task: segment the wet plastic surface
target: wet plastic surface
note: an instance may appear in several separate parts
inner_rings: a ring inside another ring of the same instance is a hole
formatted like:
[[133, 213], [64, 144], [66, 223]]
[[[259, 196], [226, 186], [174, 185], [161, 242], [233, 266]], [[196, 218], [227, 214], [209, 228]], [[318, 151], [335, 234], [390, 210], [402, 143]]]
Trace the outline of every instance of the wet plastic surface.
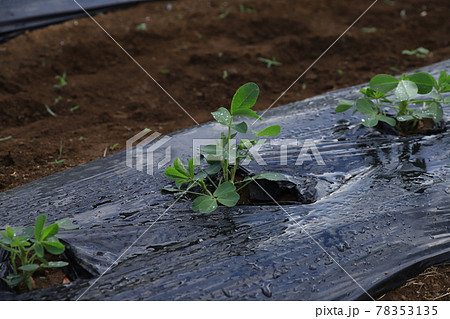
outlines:
[[[63, 1], [59, 0], [0, 0], [0, 42], [4, 41], [21, 33], [27, 30], [48, 25], [62, 22], [71, 19], [79, 17], [85, 17], [85, 14], [74, 1], [70, 0]], [[78, 3], [92, 14], [103, 12], [113, 9], [126, 7], [141, 2], [150, 1], [152, 0], [77, 0]]]
[[[78, 280], [71, 283], [17, 296], [18, 299], [51, 300], [74, 300], [81, 296], [83, 300], [350, 300], [370, 298], [342, 269], [340, 265], [365, 289], [376, 297], [432, 264], [450, 259], [450, 133], [448, 120], [446, 131], [432, 136], [395, 137], [362, 127], [358, 116], [333, 112], [338, 98], [357, 98], [359, 86], [330, 93], [270, 110], [259, 127], [280, 123], [282, 130], [280, 138], [298, 139], [298, 145], [289, 145], [286, 165], [280, 161], [280, 145], [268, 145], [260, 153], [268, 166], [249, 165], [249, 169], [256, 172], [265, 170], [283, 172], [293, 181], [302, 181], [307, 175], [316, 180], [316, 202], [308, 204], [249, 206], [241, 206], [230, 209], [223, 207], [208, 215], [192, 214], [189, 202], [175, 202], [171, 194], [162, 194], [159, 189], [170, 184], [162, 175], [162, 168], [152, 176], [125, 166], [125, 152], [121, 152], [11, 190], [0, 194], [0, 225], [19, 225], [32, 220], [39, 214], [46, 213], [51, 221], [72, 216], [80, 226], [80, 230], [60, 233], [82, 264], [102, 274], [120, 255], [125, 254], [93, 287], [83, 294], [94, 280]], [[164, 156], [166, 146], [171, 145], [172, 156], [185, 159], [192, 154], [191, 139], [219, 137], [220, 127], [213, 123], [209, 123], [172, 134], [172, 139], [163, 145], [161, 154], [155, 154], [154, 162], [158, 163]], [[313, 156], [301, 165], [295, 165], [306, 139], [315, 141], [325, 165], [319, 165]], [[450, 71], [450, 60], [422, 69], [435, 75], [441, 70]], [[450, 111], [448, 105], [444, 109], [446, 119], [450, 119]], [[317, 244], [337, 261], [338, 266]], [[132, 248], [126, 250], [141, 235]]]

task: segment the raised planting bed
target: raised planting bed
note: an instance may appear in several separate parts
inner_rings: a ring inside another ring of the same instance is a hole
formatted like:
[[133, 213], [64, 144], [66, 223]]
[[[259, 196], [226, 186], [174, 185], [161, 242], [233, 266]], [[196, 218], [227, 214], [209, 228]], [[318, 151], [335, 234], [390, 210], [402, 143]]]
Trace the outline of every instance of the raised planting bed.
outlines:
[[[0, 225], [18, 225], [41, 214], [46, 214], [50, 220], [72, 217], [80, 228], [73, 232], [62, 232], [59, 237], [69, 245], [74, 255], [85, 268], [100, 273], [111, 267], [98, 281], [78, 279], [70, 283], [18, 295], [3, 290], [0, 297], [30, 300], [237, 300], [352, 300], [370, 298], [364, 290], [375, 298], [432, 265], [450, 259], [450, 234], [448, 221], [450, 213], [450, 159], [448, 151], [450, 136], [447, 121], [445, 130], [433, 135], [394, 136], [361, 125], [361, 116], [334, 112], [338, 99], [358, 99], [362, 85], [333, 92], [272, 109], [264, 115], [265, 121], [252, 126], [256, 131], [271, 125], [280, 125], [281, 131], [277, 138], [292, 140], [287, 149], [286, 162], [280, 161], [280, 145], [270, 142], [259, 152], [266, 164], [262, 170], [280, 172], [301, 188], [306, 178], [315, 179], [316, 201], [310, 204], [290, 203], [283, 205], [238, 205], [233, 208], [220, 206], [210, 214], [192, 213], [190, 199], [174, 200], [172, 195], [160, 191], [171, 183], [164, 176], [163, 168], [155, 169], [152, 177], [144, 161], [141, 171], [128, 167], [124, 151], [5, 192], [0, 194]], [[168, 146], [172, 158], [186, 159], [192, 156], [192, 139], [219, 138], [224, 127], [212, 122], [175, 133], [153, 157], [153, 163], [159, 163], [165, 157]], [[312, 154], [299, 165], [297, 161], [307, 141], [316, 146], [325, 165]], [[450, 60], [421, 69], [436, 77], [441, 70], [450, 72]], [[245, 168], [254, 173], [261, 172], [261, 165], [253, 162]], [[444, 110], [444, 119], [448, 119], [450, 115], [448, 105]], [[160, 139], [145, 146], [151, 149]]]

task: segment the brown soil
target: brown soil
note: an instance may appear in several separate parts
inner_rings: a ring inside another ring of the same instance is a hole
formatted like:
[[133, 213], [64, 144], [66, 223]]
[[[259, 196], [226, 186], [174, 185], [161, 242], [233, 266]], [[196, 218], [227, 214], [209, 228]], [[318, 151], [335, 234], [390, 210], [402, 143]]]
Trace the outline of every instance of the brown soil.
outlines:
[[[56, 172], [84, 163], [124, 148], [126, 140], [146, 127], [162, 133], [168, 133], [196, 124], [87, 17], [27, 33], [0, 45], [0, 192]], [[180, 0], [172, 2], [145, 3], [127, 10], [96, 16], [97, 21], [200, 123], [211, 119], [210, 112], [221, 106], [227, 106], [234, 91], [245, 82], [257, 81], [262, 91], [256, 108], [262, 110], [272, 104], [285, 89], [371, 4], [372, 0], [346, 1], [318, 1], [272, 0], [231, 0], [225, 1]], [[275, 104], [280, 105], [351, 85], [366, 82], [377, 73], [395, 74], [450, 58], [448, 39], [450, 2], [440, 0], [380, 1]], [[432, 52], [425, 58], [401, 55], [402, 50], [424, 47]], [[55, 76], [67, 72], [67, 85], [60, 89], [53, 87], [57, 82]], [[283, 64], [268, 68], [259, 58], [275, 58]], [[239, 12], [240, 2], [257, 12]], [[45, 109], [45, 103], [55, 112], [56, 118]], [[376, 32], [362, 32], [366, 27], [376, 28]], [[77, 104], [79, 109], [70, 111]]]
[[[69, 283], [70, 281], [64, 272], [62, 268], [41, 268], [34, 273], [32, 279], [33, 289], [40, 289], [57, 285], [65, 283]], [[29, 291], [26, 286], [22, 281], [16, 288], [16, 292], [19, 294], [24, 293]], [[46, 253], [44, 257], [48, 261], [60, 261], [59, 257], [57, 256]]]
[[440, 266], [434, 266], [429, 268], [424, 272], [418, 276], [410, 280], [402, 287], [386, 294], [379, 299], [383, 301], [387, 300], [394, 301], [410, 300], [425, 301], [432, 301], [436, 300], [443, 301], [450, 301], [450, 265], [442, 265]]

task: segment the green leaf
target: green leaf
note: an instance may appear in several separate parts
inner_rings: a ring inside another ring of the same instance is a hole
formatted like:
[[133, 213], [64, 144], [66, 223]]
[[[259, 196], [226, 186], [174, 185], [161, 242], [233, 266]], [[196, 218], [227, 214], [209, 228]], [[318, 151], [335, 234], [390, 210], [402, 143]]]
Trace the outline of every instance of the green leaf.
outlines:
[[438, 82], [439, 86], [442, 86], [445, 82], [446, 84], [447, 79], [447, 75], [445, 71], [441, 71], [440, 74], [439, 79], [438, 77]]
[[390, 75], [384, 74], [379, 74], [375, 76], [370, 80], [370, 87], [375, 91], [383, 93], [386, 93], [392, 90], [398, 86], [399, 80], [394, 77]]
[[35, 238], [38, 242], [39, 241], [41, 240], [42, 232], [44, 228], [47, 217], [43, 214], [42, 214], [37, 217], [34, 230], [35, 232]]
[[430, 94], [430, 98], [437, 100], [441, 100], [442, 99], [442, 95], [439, 93], [435, 91], [432, 91]]
[[8, 285], [12, 287], [15, 286], [21, 282], [24, 278], [22, 275], [18, 275], [10, 274], [5, 278], [2, 278]]
[[221, 164], [219, 161], [208, 166], [205, 170], [205, 172], [209, 175], [214, 175], [218, 173], [222, 168]]
[[217, 189], [215, 190], [214, 195], [214, 196], [218, 197], [226, 193], [232, 192], [236, 190], [236, 188], [234, 184], [230, 182], [227, 181], [219, 185]]
[[397, 116], [396, 119], [401, 122], [405, 122], [407, 121], [414, 120], [414, 117], [410, 115], [403, 115], [401, 116]]
[[80, 227], [77, 225], [71, 224], [73, 223], [73, 219], [69, 218], [64, 218], [64, 219], [56, 221], [56, 225], [57, 223], [60, 229], [68, 230], [72, 230], [77, 229]]
[[262, 120], [262, 117], [261, 117], [254, 112], [253, 110], [249, 109], [241, 109], [233, 112], [233, 116], [240, 117], [250, 117], [255, 118], [259, 120]]
[[36, 243], [34, 248], [37, 255], [37, 256], [42, 258], [44, 255], [44, 248], [41, 243]]
[[433, 77], [427, 73], [423, 72], [419, 72], [421, 73], [416, 73], [406, 78], [409, 80], [413, 82], [417, 85], [419, 95], [420, 94], [427, 94], [431, 92], [433, 88], [435, 81]]
[[59, 231], [59, 227], [57, 223], [55, 223], [45, 228], [42, 234], [41, 240], [46, 240], [47, 238], [55, 236], [58, 232]]
[[185, 177], [189, 177], [189, 172], [188, 172], [179, 158], [176, 158], [174, 161], [173, 166], [179, 173], [184, 174]]
[[375, 114], [371, 116], [363, 119], [361, 121], [362, 124], [367, 127], [373, 127], [377, 125], [379, 120], [376, 114]]
[[213, 155], [217, 154], [217, 145], [210, 144], [212, 145], [207, 145], [203, 146], [201, 150], [203, 150], [201, 151], [207, 154], [211, 154]]
[[166, 177], [172, 179], [176, 180], [183, 179], [187, 179], [185, 178], [189, 177], [181, 173], [173, 167], [169, 167], [165, 170], [164, 174]]
[[378, 117], [379, 121], [382, 121], [392, 126], [395, 126], [396, 124], [396, 120], [394, 118], [386, 116], [385, 115], [379, 114]]
[[431, 114], [434, 121], [436, 123], [442, 120], [443, 116], [443, 109], [441, 104], [434, 102], [432, 102], [429, 107], [428, 112]]
[[36, 264], [27, 264], [29, 265], [24, 265], [17, 268], [24, 271], [32, 272], [36, 271], [40, 266]]
[[234, 95], [232, 100], [231, 107], [231, 114], [236, 116], [235, 112], [239, 110], [245, 109], [249, 109], [256, 103], [259, 93], [259, 87], [254, 83], [250, 82], [245, 84], [238, 89]]
[[188, 163], [189, 172], [189, 176], [192, 178], [193, 178], [195, 174], [194, 159], [195, 158], [191, 158]]
[[10, 238], [8, 239], [13, 239], [15, 235], [14, 230], [10, 227], [9, 226], [7, 227], [6, 228], [4, 235], [7, 235], [4, 237]]
[[59, 268], [64, 267], [69, 265], [69, 263], [63, 261], [59, 261], [53, 262], [51, 261], [46, 264], [42, 264], [41, 267], [46, 268]]
[[282, 173], [268, 172], [264, 172], [258, 175], [257, 179], [264, 179], [272, 181], [279, 181], [284, 180], [286, 179], [285, 175], [281, 174]]
[[398, 84], [397, 89], [396, 87], [395, 94], [396, 98], [400, 101], [407, 101], [407, 100], [416, 96], [418, 92], [418, 88], [416, 84], [415, 83], [408, 80], [401, 80]]
[[248, 127], [246, 123], [244, 122], [240, 122], [242, 123], [230, 125], [232, 126], [230, 127], [240, 133], [244, 133], [243, 134], [247, 133]]
[[356, 104], [356, 108], [360, 113], [365, 114], [374, 114], [378, 112], [378, 110], [374, 103], [369, 99], [363, 98], [359, 99], [357, 99]]
[[209, 196], [203, 195], [198, 197], [193, 201], [192, 206], [193, 211], [197, 211], [201, 213], [209, 213], [213, 211], [217, 208], [217, 203], [216, 199]]
[[174, 193], [182, 191], [181, 189], [177, 188], [162, 188], [161, 190], [163, 191], [170, 192]]
[[256, 133], [256, 136], [260, 137], [263, 136], [274, 136], [279, 134], [281, 129], [279, 125], [275, 125], [267, 127], [260, 131]]
[[340, 99], [338, 102], [339, 104], [336, 108], [335, 110], [337, 113], [346, 111], [347, 110], [355, 105], [355, 102], [351, 100]]
[[222, 194], [217, 198], [218, 202], [225, 206], [229, 207], [233, 207], [236, 205], [240, 198], [239, 194], [234, 191], [230, 192]]
[[216, 121], [223, 125], [230, 125], [231, 123], [232, 118], [230, 113], [226, 108], [222, 107], [221, 107], [216, 111], [211, 113]]
[[46, 241], [48, 242], [42, 242], [42, 244], [46, 250], [50, 253], [54, 255], [58, 255], [64, 252], [65, 248], [63, 244], [59, 242], [52, 242]]
[[422, 111], [423, 110], [417, 110], [413, 112], [412, 116], [417, 119], [429, 118], [433, 118], [433, 117], [430, 113]]
[[22, 232], [21, 237], [25, 238], [24, 239], [24, 240], [28, 240], [32, 238], [34, 236], [35, 232], [35, 227], [33, 226], [29, 226], [31, 227], [28, 227]]

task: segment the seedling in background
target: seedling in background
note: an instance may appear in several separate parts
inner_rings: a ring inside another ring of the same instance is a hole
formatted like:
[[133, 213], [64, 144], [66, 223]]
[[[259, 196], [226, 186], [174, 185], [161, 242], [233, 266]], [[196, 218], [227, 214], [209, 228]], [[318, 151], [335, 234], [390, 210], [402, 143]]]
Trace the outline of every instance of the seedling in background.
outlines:
[[8, 136], [0, 138], [0, 142], [5, 141], [13, 138], [11, 137], [13, 136]]
[[246, 159], [253, 159], [249, 152], [253, 147], [263, 145], [267, 140], [259, 138], [266, 136], [274, 136], [280, 133], [280, 126], [276, 125], [270, 126], [260, 131], [253, 131], [254, 136], [253, 140], [242, 140], [238, 143], [231, 143], [239, 133], [245, 134], [249, 130], [246, 122], [235, 123], [235, 119], [239, 117], [249, 117], [263, 120], [252, 109], [259, 95], [259, 87], [254, 83], [247, 83], [238, 89], [233, 97], [230, 110], [223, 107], [212, 113], [215, 120], [225, 127], [226, 131], [221, 133], [221, 137], [215, 145], [206, 145], [201, 150], [201, 160], [206, 162], [208, 166], [204, 168], [192, 158], [188, 162], [186, 167], [179, 158], [175, 159], [173, 165], [165, 170], [165, 176], [176, 181], [176, 188], [167, 188], [163, 190], [171, 192], [176, 196], [182, 196], [187, 193], [196, 196], [192, 204], [193, 211], [204, 213], [209, 213], [215, 210], [219, 204], [229, 207], [235, 206], [240, 198], [239, 191], [256, 179], [283, 180], [284, 174], [265, 172], [252, 177], [236, 178], [240, 163]]
[[421, 47], [418, 48], [414, 50], [403, 50], [402, 53], [404, 55], [415, 56], [418, 58], [426, 58], [430, 52], [428, 49]]
[[364, 33], [373, 33], [377, 31], [377, 28], [375, 27], [363, 27], [362, 29], [361, 27], [361, 32]]
[[71, 224], [71, 219], [66, 219], [60, 220], [46, 227], [45, 226], [47, 217], [41, 213], [37, 218], [34, 226], [23, 229], [23, 227], [13, 228], [7, 226], [5, 230], [0, 232], [0, 246], [5, 250], [9, 252], [13, 273], [2, 279], [11, 287], [18, 285], [20, 282], [24, 282], [28, 290], [33, 290], [32, 278], [33, 274], [40, 268], [58, 268], [67, 266], [68, 262], [58, 261], [47, 261], [44, 257], [46, 252], [53, 255], [59, 255], [63, 253], [65, 249], [64, 245], [60, 242], [57, 236], [60, 229], [73, 230], [79, 227]]
[[79, 105], [76, 105], [72, 107], [68, 110], [71, 112], [73, 112], [79, 109]]
[[225, 19], [231, 12], [231, 7], [230, 7], [228, 8], [227, 8], [224, 12], [219, 15], [219, 16], [221, 19]]
[[136, 28], [137, 31], [145, 31], [147, 30], [147, 26], [146, 23], [141, 23], [137, 25]]
[[239, 6], [240, 12], [245, 13], [253, 13], [257, 12], [257, 10], [252, 8], [249, 8], [245, 7], [243, 3], [240, 3]]
[[50, 164], [55, 165], [61, 164], [61, 163], [65, 162], [65, 159], [60, 159], [56, 160], [54, 162], [50, 162]]
[[271, 68], [272, 64], [274, 66], [281, 66], [282, 64], [282, 63], [277, 61], [275, 57], [271, 57], [273, 58], [271, 59], [260, 57], [259, 57], [258, 60], [259, 61], [266, 63], [266, 67], [269, 68]]
[[226, 70], [224, 70], [222, 75], [222, 79], [225, 80], [228, 78], [228, 71]]
[[58, 152], [59, 156], [62, 156], [63, 154], [63, 152], [64, 144], [62, 139], [60, 139], [60, 144]]
[[59, 103], [62, 99], [61, 95], [60, 97], [59, 95], [56, 99], [55, 97], [53, 104], [55, 105]]
[[55, 76], [55, 80], [56, 78], [59, 82], [60, 83], [54, 84], [54, 87], [60, 89], [67, 85], [66, 76], [66, 72], [64, 72], [61, 76], [59, 75]]
[[[362, 119], [362, 124], [367, 127], [374, 127], [381, 121], [398, 128], [401, 122], [412, 122], [412, 128], [416, 127], [419, 120], [427, 118], [431, 119], [436, 123], [442, 120], [443, 116], [442, 104], [450, 104], [450, 96], [445, 97], [441, 94], [450, 92], [450, 76], [445, 71], [441, 71], [438, 80], [435, 79], [427, 73], [422, 72], [413, 74], [408, 76], [404, 75], [398, 79], [393, 76], [385, 74], [381, 74], [377, 75], [370, 80], [370, 87], [359, 91], [366, 96], [355, 101], [349, 100], [340, 100], [335, 112], [343, 112], [353, 107], [355, 108], [354, 112], [359, 112], [369, 117]], [[395, 117], [388, 116], [386, 112], [387, 109], [393, 109], [396, 113]], [[425, 95], [424, 99], [416, 99], [416, 95]]]

